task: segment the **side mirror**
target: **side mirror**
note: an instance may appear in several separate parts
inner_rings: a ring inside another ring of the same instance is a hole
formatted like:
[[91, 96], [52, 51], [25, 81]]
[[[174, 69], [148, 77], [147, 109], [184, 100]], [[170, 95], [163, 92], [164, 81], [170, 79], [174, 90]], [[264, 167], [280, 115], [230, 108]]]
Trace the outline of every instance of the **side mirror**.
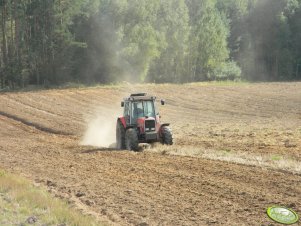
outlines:
[[121, 105], [121, 107], [124, 107], [124, 102], [122, 100]]
[[165, 105], [165, 100], [162, 99], [161, 101], [161, 105]]

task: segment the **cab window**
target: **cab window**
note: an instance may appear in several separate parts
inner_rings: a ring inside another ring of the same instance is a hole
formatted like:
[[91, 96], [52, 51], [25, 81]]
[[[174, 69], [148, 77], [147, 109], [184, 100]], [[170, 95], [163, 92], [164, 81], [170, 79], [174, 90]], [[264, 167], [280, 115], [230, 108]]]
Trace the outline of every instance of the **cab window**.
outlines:
[[153, 101], [145, 101], [143, 102], [144, 104], [144, 115], [150, 117], [155, 117], [155, 114]]
[[129, 102], [125, 102], [124, 109], [124, 116], [129, 116]]
[[143, 106], [142, 102], [141, 101], [139, 102], [133, 102], [132, 105], [132, 115], [134, 120], [141, 117], [144, 117]]

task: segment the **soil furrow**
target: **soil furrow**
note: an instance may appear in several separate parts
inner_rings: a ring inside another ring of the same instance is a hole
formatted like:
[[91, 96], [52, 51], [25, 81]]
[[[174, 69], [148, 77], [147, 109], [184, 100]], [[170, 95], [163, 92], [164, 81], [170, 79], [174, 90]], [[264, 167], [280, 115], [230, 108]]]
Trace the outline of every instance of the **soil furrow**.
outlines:
[[76, 135], [74, 134], [63, 131], [57, 130], [50, 128], [45, 127], [41, 125], [27, 120], [11, 114], [1, 111], [0, 110], [0, 115], [4, 116], [10, 119], [23, 123], [23, 124], [34, 128], [43, 132], [51, 133], [52, 134], [65, 135], [69, 136], [72, 135]]

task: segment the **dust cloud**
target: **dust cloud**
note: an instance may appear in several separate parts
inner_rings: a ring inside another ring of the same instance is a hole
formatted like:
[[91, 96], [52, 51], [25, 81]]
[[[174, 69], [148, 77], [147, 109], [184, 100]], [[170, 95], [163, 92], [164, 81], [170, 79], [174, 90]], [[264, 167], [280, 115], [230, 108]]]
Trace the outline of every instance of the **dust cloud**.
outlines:
[[88, 127], [81, 142], [81, 145], [86, 145], [98, 147], [110, 147], [114, 146], [115, 140], [115, 135], [116, 119], [113, 121], [100, 117], [96, 117], [88, 123]]
[[101, 101], [98, 106], [94, 105], [88, 108], [91, 113], [84, 115], [84, 120], [86, 124], [86, 129], [81, 140], [80, 145], [84, 145], [97, 147], [114, 148], [116, 147], [116, 126], [117, 118], [123, 115], [123, 109], [120, 105], [123, 98], [127, 97], [132, 93], [141, 93], [146, 92], [150, 94], [155, 94], [154, 90], [152, 86], [141, 89], [141, 85], [134, 85], [124, 81], [123, 86], [124, 90], [117, 93], [107, 98]]
[[95, 111], [95, 113], [85, 119], [87, 125], [86, 130], [80, 143], [82, 145], [92, 146], [96, 147], [115, 148], [116, 146], [116, 124], [117, 118], [121, 113], [120, 106], [118, 109], [114, 107], [115, 111], [111, 109], [106, 110], [102, 108]]

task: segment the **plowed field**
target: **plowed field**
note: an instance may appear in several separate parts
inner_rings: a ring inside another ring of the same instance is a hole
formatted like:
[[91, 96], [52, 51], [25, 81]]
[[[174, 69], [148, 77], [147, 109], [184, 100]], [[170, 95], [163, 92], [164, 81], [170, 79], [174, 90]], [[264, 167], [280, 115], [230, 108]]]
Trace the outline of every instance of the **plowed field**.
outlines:
[[[266, 215], [266, 208], [272, 205], [281, 205], [290, 207], [301, 215], [301, 83], [263, 83], [259, 84], [215, 85], [194, 84], [182, 85], [144, 85], [39, 91], [31, 92], [0, 93], [0, 168], [26, 176], [38, 184], [46, 186], [49, 191], [60, 197], [65, 198], [87, 213], [95, 215], [108, 224], [125, 225], [267, 225], [274, 223]], [[80, 144], [90, 121], [97, 117], [107, 126], [121, 114], [120, 100], [131, 92], [144, 91], [166, 100], [166, 106], [159, 106], [163, 121], [170, 122], [174, 135], [175, 145], [169, 147], [158, 145], [152, 148], [143, 147], [141, 152], [118, 151], [113, 148], [86, 146]]]

